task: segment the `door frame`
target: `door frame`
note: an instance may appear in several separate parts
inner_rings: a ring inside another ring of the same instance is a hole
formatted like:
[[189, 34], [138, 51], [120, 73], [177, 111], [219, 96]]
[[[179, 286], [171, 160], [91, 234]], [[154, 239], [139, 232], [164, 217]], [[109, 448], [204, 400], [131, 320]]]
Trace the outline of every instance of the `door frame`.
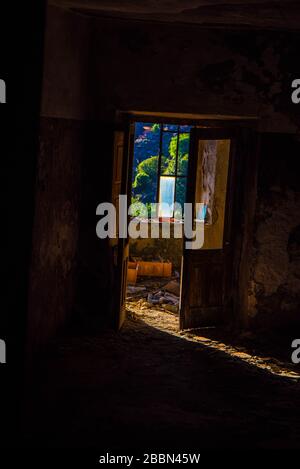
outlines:
[[[123, 178], [122, 186], [127, 188], [126, 194], [130, 199], [132, 180], [132, 170], [134, 151], [134, 136], [130, 131], [130, 126], [137, 122], [153, 122], [162, 123], [166, 122], [191, 125], [200, 129], [204, 128], [213, 135], [215, 129], [224, 129], [228, 138], [229, 133], [236, 138], [236, 145], [235, 152], [239, 151], [240, 143], [246, 138], [247, 143], [247, 133], [251, 132], [255, 136], [248, 147], [248, 151], [244, 152], [242, 160], [238, 165], [230, 157], [230, 179], [236, 178], [237, 186], [242, 187], [242, 195], [239, 206], [232, 209], [232, 216], [236, 216], [236, 225], [240, 229], [230, 234], [233, 236], [232, 241], [238, 248], [232, 261], [232, 271], [234, 290], [231, 319], [234, 326], [243, 327], [247, 324], [247, 318], [248, 304], [246, 292], [250, 271], [249, 263], [252, 245], [252, 234], [255, 213], [257, 186], [257, 178], [259, 155], [259, 140], [257, 130], [258, 119], [254, 117], [247, 117], [237, 116], [233, 118], [222, 116], [221, 120], [217, 117], [199, 118], [190, 117], [190, 115], [178, 113], [145, 113], [133, 111], [116, 111], [116, 129], [126, 130], [125, 150], [128, 156], [127, 165], [123, 166], [122, 178]], [[227, 191], [225, 206], [225, 213], [227, 212], [232, 199]], [[230, 192], [235, 189], [230, 181]], [[224, 242], [226, 242], [225, 237], [228, 233], [224, 228]], [[122, 289], [120, 285], [119, 298], [121, 299]], [[120, 252], [117, 259], [122, 259]]]

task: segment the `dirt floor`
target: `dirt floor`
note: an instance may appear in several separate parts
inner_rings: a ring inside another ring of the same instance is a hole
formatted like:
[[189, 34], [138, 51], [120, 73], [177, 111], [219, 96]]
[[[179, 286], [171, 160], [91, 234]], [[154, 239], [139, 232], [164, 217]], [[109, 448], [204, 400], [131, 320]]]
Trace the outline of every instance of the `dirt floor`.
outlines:
[[168, 280], [162, 278], [142, 279], [133, 287], [128, 287], [127, 306], [128, 317], [139, 319], [156, 328], [185, 338], [194, 342], [198, 342], [244, 361], [257, 367], [267, 370], [271, 373], [296, 379], [300, 377], [300, 366], [291, 363], [291, 345], [295, 332], [281, 330], [276, 332], [256, 331], [239, 332], [223, 327], [204, 327], [191, 331], [179, 331], [179, 306], [176, 301], [171, 304], [150, 304], [155, 297], [164, 299], [164, 295], [172, 292], [171, 298], [179, 297], [180, 286], [178, 276]]
[[252, 354], [251, 348], [222, 341], [210, 330], [182, 333], [178, 332], [178, 315], [156, 306], [150, 305], [145, 299], [137, 297], [128, 301], [128, 318], [122, 331], [118, 333], [106, 329], [94, 334], [84, 334], [82, 330], [77, 330], [54, 341], [36, 365], [35, 376], [28, 389], [29, 398], [25, 417], [23, 446], [63, 447], [100, 447], [104, 449], [129, 448], [191, 448], [300, 448], [300, 392], [299, 369], [270, 356]]

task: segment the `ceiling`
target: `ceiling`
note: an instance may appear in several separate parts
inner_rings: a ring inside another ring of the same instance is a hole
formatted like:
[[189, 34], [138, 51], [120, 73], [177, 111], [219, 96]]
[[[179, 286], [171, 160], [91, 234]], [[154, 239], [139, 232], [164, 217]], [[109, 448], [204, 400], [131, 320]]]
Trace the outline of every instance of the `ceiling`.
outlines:
[[86, 14], [97, 16], [105, 16], [123, 18], [129, 18], [150, 21], [188, 23], [201, 24], [206, 26], [256, 28], [280, 30], [300, 30], [300, 1], [290, 0], [232, 0], [228, 3], [221, 0], [49, 0], [49, 3], [71, 9]]

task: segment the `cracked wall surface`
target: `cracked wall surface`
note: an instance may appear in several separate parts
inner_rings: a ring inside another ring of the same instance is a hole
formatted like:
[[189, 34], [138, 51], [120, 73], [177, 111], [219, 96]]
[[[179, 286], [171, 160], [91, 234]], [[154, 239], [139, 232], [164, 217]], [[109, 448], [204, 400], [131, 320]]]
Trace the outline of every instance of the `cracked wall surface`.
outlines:
[[94, 82], [99, 84], [94, 101], [94, 115], [100, 117], [116, 109], [131, 110], [192, 113], [220, 115], [251, 116], [259, 118], [259, 129], [264, 132], [281, 132], [294, 133], [299, 132], [299, 110], [291, 101], [291, 84], [293, 79], [300, 71], [297, 48], [299, 41], [299, 33], [289, 33], [266, 31], [228, 31], [210, 30], [184, 25], [164, 25], [107, 20], [103, 19], [93, 19], [94, 29], [93, 41], [95, 61]]
[[79, 122], [75, 123], [67, 120], [42, 119], [40, 125], [40, 146], [36, 187], [36, 200], [29, 298], [29, 342], [33, 348], [37, 344], [43, 343], [62, 325], [73, 307], [76, 279], [77, 255], [77, 247], [79, 232], [80, 170], [80, 161], [82, 145], [82, 127]]
[[251, 272], [251, 279], [249, 289], [249, 313], [253, 324], [270, 326], [274, 327], [300, 322], [300, 239], [299, 235], [300, 227], [300, 191], [297, 179], [297, 156], [300, 150], [300, 140], [296, 137], [284, 136], [265, 136], [262, 145], [261, 163], [260, 167], [256, 216]]

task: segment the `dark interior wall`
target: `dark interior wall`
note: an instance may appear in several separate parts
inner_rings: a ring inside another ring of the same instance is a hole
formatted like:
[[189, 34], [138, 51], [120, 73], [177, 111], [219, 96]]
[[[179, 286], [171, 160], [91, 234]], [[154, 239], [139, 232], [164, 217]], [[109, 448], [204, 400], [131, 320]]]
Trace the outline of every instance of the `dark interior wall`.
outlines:
[[94, 19], [94, 32], [95, 82], [99, 84], [95, 90], [95, 111], [98, 116], [119, 109], [131, 109], [153, 111], [166, 111], [220, 115], [255, 116], [260, 118], [259, 130], [275, 132], [297, 132], [299, 128], [298, 111], [291, 101], [291, 83], [300, 68], [296, 59], [300, 35], [295, 33], [247, 31], [206, 30], [196, 26], [172, 24], [150, 24], [142, 22]]
[[262, 139], [261, 146], [261, 155], [258, 182], [258, 200], [256, 210], [253, 247], [252, 252], [251, 279], [249, 289], [249, 315], [253, 326], [272, 328], [285, 326], [290, 327], [300, 323], [300, 193], [298, 156], [300, 152], [300, 136], [265, 134]]
[[87, 118], [89, 105], [89, 96], [88, 92], [90, 69], [90, 35], [90, 20], [82, 15], [77, 14], [55, 7], [48, 7], [47, 12], [47, 18], [44, 53], [45, 57], [42, 102], [41, 115], [44, 117], [59, 118], [75, 120], [83, 120]]
[[109, 200], [111, 175], [111, 159], [113, 144], [113, 129], [112, 120], [106, 112], [105, 120], [100, 122], [93, 117], [94, 96], [99, 86], [93, 73], [95, 58], [92, 54], [93, 29], [90, 18], [55, 7], [48, 7], [45, 41], [45, 58], [40, 126], [38, 166], [36, 185], [36, 200], [29, 302], [29, 347], [44, 343], [60, 328], [71, 315], [90, 322], [92, 317], [103, 318], [108, 310], [110, 281], [110, 252], [107, 248], [107, 243], [96, 238], [95, 234], [96, 218], [96, 207], [101, 201]]
[[65, 320], [72, 310], [76, 286], [76, 275], [78, 260], [78, 251], [81, 184], [81, 168], [85, 142], [88, 99], [88, 64], [89, 36], [88, 19], [56, 8], [48, 8], [44, 52], [45, 57], [39, 137], [39, 145], [38, 166], [36, 180], [36, 195], [29, 300], [29, 346], [44, 343]]
[[36, 188], [35, 224], [34, 225], [29, 312], [30, 312], [29, 332], [30, 344], [45, 342], [58, 326], [63, 323], [73, 304], [76, 276], [80, 194], [80, 169], [81, 153], [83, 149], [83, 123], [79, 121], [73, 121], [69, 119], [42, 118], [40, 124], [40, 141]]

